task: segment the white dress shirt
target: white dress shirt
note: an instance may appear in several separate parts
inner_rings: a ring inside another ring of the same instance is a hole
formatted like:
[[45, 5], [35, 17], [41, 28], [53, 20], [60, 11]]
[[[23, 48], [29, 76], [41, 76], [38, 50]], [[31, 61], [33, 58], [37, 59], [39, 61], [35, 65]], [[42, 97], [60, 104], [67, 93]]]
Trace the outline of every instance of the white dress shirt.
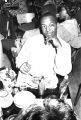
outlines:
[[28, 39], [23, 46], [19, 54], [16, 59], [16, 64], [19, 69], [24, 62], [28, 62], [31, 66], [31, 68], [29, 72], [25, 75], [20, 72], [19, 73], [17, 81], [17, 85], [20, 85], [24, 80], [24, 84], [25, 82], [30, 86], [35, 88], [35, 87], [37, 88], [39, 83], [38, 81], [34, 81], [34, 78], [37, 77], [39, 78], [40, 76], [44, 76], [45, 82], [45, 88], [56, 88], [58, 81], [57, 76], [56, 78], [56, 73], [63, 75], [63, 76], [67, 74], [71, 71], [71, 50], [69, 44], [64, 42], [64, 41], [60, 39], [62, 44], [63, 44], [62, 47], [57, 49], [57, 55], [55, 50], [50, 43], [50, 46], [49, 44], [45, 45], [44, 42], [44, 38], [42, 34], [37, 34], [39, 35], [36, 35], [32, 37], [28, 38]]

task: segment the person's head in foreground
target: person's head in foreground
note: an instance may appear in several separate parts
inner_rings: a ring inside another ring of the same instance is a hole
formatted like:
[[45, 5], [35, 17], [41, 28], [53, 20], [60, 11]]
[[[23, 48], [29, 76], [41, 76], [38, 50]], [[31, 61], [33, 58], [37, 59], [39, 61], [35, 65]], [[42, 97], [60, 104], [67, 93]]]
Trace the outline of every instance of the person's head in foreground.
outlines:
[[69, 105], [69, 104], [63, 102], [63, 101], [56, 99], [45, 99], [44, 102], [44, 107], [38, 106], [38, 105], [36, 106], [32, 106], [28, 113], [27, 112], [26, 120], [77, 120], [76, 116], [73, 110]]

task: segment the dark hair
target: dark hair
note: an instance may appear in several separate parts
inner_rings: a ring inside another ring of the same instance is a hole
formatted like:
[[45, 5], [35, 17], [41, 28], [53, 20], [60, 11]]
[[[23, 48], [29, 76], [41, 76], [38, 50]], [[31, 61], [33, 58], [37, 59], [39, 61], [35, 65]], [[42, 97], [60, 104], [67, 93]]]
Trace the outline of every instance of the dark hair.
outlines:
[[30, 110], [26, 119], [27, 120], [58, 120], [54, 118], [56, 117], [56, 116], [53, 111], [46, 110], [44, 107], [38, 106], [34, 108], [33, 108]]
[[[65, 102], [62, 100], [58, 99], [54, 99], [56, 101], [57, 101], [57, 105], [51, 104], [50, 105], [51, 100], [54, 100], [52, 99], [49, 98], [49, 99], [44, 100], [44, 105], [46, 109], [50, 111], [51, 114], [51, 112], [55, 114], [54, 119], [55, 120], [77, 120], [77, 116], [75, 115], [74, 111], [69, 104]], [[52, 101], [52, 103], [53, 103], [53, 102]]]
[[61, 12], [62, 8], [64, 7], [66, 9], [67, 13], [71, 18], [72, 16], [72, 14], [70, 9], [69, 6], [68, 6], [63, 3], [58, 7], [57, 11], [58, 13]]
[[44, 5], [41, 9], [40, 14], [41, 12], [41, 16], [47, 13], [49, 13], [56, 17], [56, 11], [57, 13], [56, 6], [57, 5], [51, 4], [46, 4], [48, 5]]
[[43, 17], [52, 16], [54, 20], [54, 21], [57, 25], [57, 19], [55, 15], [49, 12], [46, 13], [42, 15], [41, 14], [40, 20], [40, 22]]
[[29, 109], [29, 113], [28, 111], [26, 115], [25, 114], [25, 119], [23, 120], [77, 120], [76, 116], [73, 110], [70, 106], [70, 105], [64, 102], [65, 101], [60, 101], [59, 99], [55, 99], [57, 102], [58, 103], [54, 105], [50, 104], [51, 100], [54, 100], [52, 99], [44, 99], [47, 100], [43, 102], [47, 102], [46, 103], [44, 107], [42, 106], [37, 106], [39, 105], [33, 106], [32, 106], [30, 110]]
[[41, 8], [40, 17], [40, 22], [42, 18], [48, 16], [52, 16], [53, 17], [55, 22], [57, 23], [56, 12], [57, 14], [56, 5], [54, 4], [50, 4], [52, 3], [45, 5]]

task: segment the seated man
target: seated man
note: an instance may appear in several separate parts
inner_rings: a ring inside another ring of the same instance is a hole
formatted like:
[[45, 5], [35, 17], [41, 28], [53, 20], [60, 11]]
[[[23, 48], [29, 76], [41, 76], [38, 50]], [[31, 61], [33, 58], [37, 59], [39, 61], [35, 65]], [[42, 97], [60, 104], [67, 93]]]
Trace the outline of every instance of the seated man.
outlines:
[[[21, 50], [16, 58], [16, 66], [20, 69], [17, 80], [17, 85], [20, 86], [24, 84], [26, 84], [28, 88], [29, 87], [34, 88], [38, 88], [39, 82], [40, 81], [44, 80], [44, 85], [45, 89], [48, 88], [53, 88], [53, 89], [57, 87], [58, 80], [56, 76], [56, 73], [62, 75], [62, 76], [66, 76], [71, 70], [72, 66], [71, 65], [71, 50], [70, 45], [60, 38], [59, 37], [57, 34], [57, 27], [56, 12], [55, 14], [51, 14], [49, 11], [48, 13], [46, 13], [41, 16], [40, 23], [41, 29], [43, 34], [41, 34], [41, 33], [32, 37], [28, 39], [27, 40], [23, 46]], [[67, 63], [67, 67], [66, 65]]]

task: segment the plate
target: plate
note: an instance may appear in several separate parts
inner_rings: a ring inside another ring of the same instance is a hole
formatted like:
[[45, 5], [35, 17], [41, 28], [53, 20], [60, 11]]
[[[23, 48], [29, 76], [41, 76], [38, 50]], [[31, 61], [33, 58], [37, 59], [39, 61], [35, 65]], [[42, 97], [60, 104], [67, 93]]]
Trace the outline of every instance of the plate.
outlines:
[[20, 91], [22, 92], [18, 92], [14, 97], [14, 102], [17, 107], [22, 108], [28, 107], [35, 102], [36, 99], [35, 94], [34, 96], [31, 92], [27, 91]]

